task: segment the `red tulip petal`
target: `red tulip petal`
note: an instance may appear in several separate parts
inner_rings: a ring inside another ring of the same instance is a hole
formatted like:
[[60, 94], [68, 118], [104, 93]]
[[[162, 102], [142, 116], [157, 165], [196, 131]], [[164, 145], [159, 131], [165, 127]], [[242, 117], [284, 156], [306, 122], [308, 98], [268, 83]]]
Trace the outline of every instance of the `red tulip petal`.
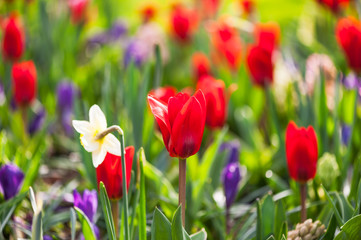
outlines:
[[[133, 146], [129, 146], [125, 148], [125, 155], [126, 173], [126, 177], [127, 189], [129, 189], [129, 187], [131, 176], [132, 165], [133, 163], [134, 153], [135, 151]], [[122, 170], [122, 169], [123, 168], [119, 169]]]
[[206, 115], [206, 104], [204, 95], [202, 91], [198, 90], [195, 95], [190, 98], [178, 114], [174, 122], [172, 129], [172, 135], [169, 144], [169, 148], [171, 156], [183, 158], [186, 158], [195, 154], [199, 150], [201, 143], [203, 135], [204, 128]]
[[167, 149], [168, 143], [170, 138], [171, 126], [169, 122], [168, 111], [168, 105], [163, 102], [157, 99], [151, 95], [148, 95], [148, 102], [151, 110], [159, 126], [160, 130], [161, 131], [164, 143]]
[[174, 122], [174, 121], [179, 113], [190, 97], [187, 93], [181, 93], [183, 92], [179, 93], [174, 97], [172, 97], [169, 99], [168, 106], [168, 110], [169, 120], [171, 128], [171, 130]]

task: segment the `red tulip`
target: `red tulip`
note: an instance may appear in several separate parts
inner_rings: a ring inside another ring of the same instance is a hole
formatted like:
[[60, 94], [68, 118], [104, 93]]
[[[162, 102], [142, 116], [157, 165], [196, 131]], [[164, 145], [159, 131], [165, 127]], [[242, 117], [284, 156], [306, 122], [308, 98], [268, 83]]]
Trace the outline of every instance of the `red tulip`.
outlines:
[[249, 47], [247, 55], [247, 63], [250, 74], [254, 84], [258, 86], [264, 87], [268, 84], [272, 83], [273, 81], [273, 70], [274, 68], [272, 58], [272, 52], [270, 52], [264, 48], [257, 45], [254, 45]]
[[336, 31], [336, 37], [339, 44], [343, 50], [346, 56], [349, 65], [355, 72], [360, 73], [361, 71], [361, 22], [352, 17], [347, 17], [349, 18], [344, 18], [339, 20], [337, 24]]
[[210, 30], [212, 34], [211, 36], [211, 40], [215, 50], [215, 56], [226, 61], [229, 67], [233, 70], [237, 70], [241, 62], [242, 55], [241, 54], [241, 39], [236, 31], [230, 26], [224, 22], [220, 22], [213, 25]]
[[15, 63], [12, 67], [12, 80], [14, 96], [16, 104], [22, 106], [28, 105], [34, 100], [36, 95], [37, 77], [36, 67], [32, 61], [25, 61], [27, 62]]
[[292, 120], [288, 125], [286, 132], [286, 154], [289, 173], [292, 179], [299, 182], [304, 183], [309, 180], [314, 178], [316, 173], [317, 167], [318, 153], [317, 140], [315, 132], [312, 126], [309, 126], [307, 129], [303, 127], [299, 128], [297, 126]]
[[[104, 160], [96, 169], [97, 178], [98, 186], [99, 187], [100, 182], [103, 182], [106, 189], [108, 195], [110, 199], [118, 199], [122, 198], [123, 194], [123, 182], [121, 156], [114, 155], [108, 152]], [[130, 146], [125, 148], [125, 155], [126, 173], [126, 177], [127, 191], [129, 188], [130, 183], [132, 166], [134, 154], [134, 146]]]
[[173, 33], [177, 40], [184, 43], [184, 42], [188, 42], [191, 38], [198, 25], [198, 17], [196, 11], [192, 10], [186, 8], [180, 4], [176, 4], [178, 5], [175, 5], [171, 13], [171, 19], [172, 29]]
[[254, 0], [240, 0], [240, 4], [243, 11], [246, 15], [250, 15], [254, 10], [255, 6], [255, 4]]
[[184, 93], [178, 93], [175, 97], [171, 97], [167, 104], [151, 95], [148, 95], [148, 102], [152, 112], [158, 124], [163, 137], [164, 144], [171, 157], [186, 158], [193, 155], [199, 151], [203, 135], [206, 117], [206, 103], [203, 91], [199, 90], [192, 97]]
[[201, 11], [203, 13], [205, 18], [210, 18], [214, 16], [217, 12], [219, 7], [220, 0], [201, 0], [200, 3], [201, 8], [198, 10]]
[[228, 102], [226, 98], [226, 91], [224, 82], [221, 80], [217, 80], [210, 76], [205, 76], [199, 81], [197, 85], [197, 89], [201, 89], [203, 91], [206, 101], [207, 105], [206, 118], [206, 125], [212, 129], [218, 128], [223, 126], [225, 122], [227, 115], [227, 108]]
[[73, 24], [78, 24], [84, 21], [85, 21], [86, 13], [87, 6], [89, 2], [89, 0], [68, 0], [68, 5], [70, 10], [71, 18]]
[[193, 73], [195, 77], [197, 80], [204, 76], [210, 75], [210, 64], [209, 60], [206, 55], [200, 52], [197, 52], [192, 55], [192, 65]]
[[174, 87], [170, 86], [165, 86], [167, 87], [162, 87], [155, 89], [151, 90], [149, 93], [149, 94], [162, 101], [167, 104], [170, 97], [174, 97], [176, 95], [177, 91]]
[[10, 14], [12, 15], [4, 22], [4, 31], [2, 45], [3, 58], [13, 61], [16, 61], [20, 59], [23, 54], [25, 46], [25, 37], [24, 30], [19, 18], [14, 14]]
[[277, 48], [279, 40], [280, 33], [280, 29], [278, 25], [275, 23], [258, 23], [260, 24], [256, 24], [254, 34], [255, 32], [256, 44], [256, 45], [260, 46], [271, 52]]
[[349, 0], [317, 0], [320, 4], [328, 8], [335, 13], [339, 12], [341, 9], [347, 7], [349, 3]]

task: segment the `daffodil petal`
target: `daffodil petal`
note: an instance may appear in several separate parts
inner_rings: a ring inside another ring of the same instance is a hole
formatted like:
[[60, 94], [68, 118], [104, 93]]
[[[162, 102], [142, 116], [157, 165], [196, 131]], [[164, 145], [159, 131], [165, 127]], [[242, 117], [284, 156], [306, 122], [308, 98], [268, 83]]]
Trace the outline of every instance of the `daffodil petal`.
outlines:
[[98, 149], [99, 147], [99, 142], [94, 140], [95, 139], [91, 136], [93, 135], [84, 135], [80, 137], [81, 142], [85, 150], [89, 152], [92, 152]]
[[90, 123], [91, 122], [85, 121], [73, 120], [72, 123], [73, 126], [78, 133], [83, 134], [90, 134], [92, 131], [92, 127]]
[[102, 147], [98, 149], [97, 150], [92, 152], [92, 159], [94, 167], [97, 168], [104, 160], [107, 152], [106, 151], [104, 147]]
[[108, 152], [112, 154], [120, 156], [121, 154], [120, 147], [120, 143], [118, 139], [112, 134], [108, 134], [104, 139], [103, 146], [106, 150]]
[[90, 108], [89, 113], [89, 117], [90, 123], [98, 129], [102, 131], [105, 129], [106, 129], [107, 125], [106, 119], [104, 114], [98, 105], [94, 105]]

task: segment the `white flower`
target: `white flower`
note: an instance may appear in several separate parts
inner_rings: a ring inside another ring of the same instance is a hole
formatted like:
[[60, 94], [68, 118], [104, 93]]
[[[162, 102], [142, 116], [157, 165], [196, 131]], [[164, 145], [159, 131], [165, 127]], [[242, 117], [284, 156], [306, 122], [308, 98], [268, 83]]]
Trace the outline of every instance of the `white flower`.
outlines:
[[112, 154], [120, 156], [121, 154], [120, 147], [120, 143], [118, 139], [112, 134], [107, 134], [104, 138], [96, 140], [96, 135], [102, 132], [107, 129], [107, 124], [106, 119], [104, 114], [101, 110], [98, 105], [93, 105], [89, 111], [89, 121], [83, 121], [73, 120], [72, 124], [76, 131], [80, 133], [80, 139], [82, 144], [86, 151], [92, 152], [92, 158], [94, 167], [97, 168], [104, 160], [107, 153], [108, 152]]

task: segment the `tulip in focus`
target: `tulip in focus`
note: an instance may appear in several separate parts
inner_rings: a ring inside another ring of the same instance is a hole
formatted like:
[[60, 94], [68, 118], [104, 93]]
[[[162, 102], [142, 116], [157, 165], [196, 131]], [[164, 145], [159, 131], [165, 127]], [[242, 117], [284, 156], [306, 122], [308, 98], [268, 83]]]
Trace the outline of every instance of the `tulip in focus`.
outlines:
[[6, 164], [1, 167], [0, 170], [0, 191], [3, 195], [5, 200], [12, 198], [17, 195], [21, 188], [24, 179], [24, 175], [22, 171], [14, 164], [10, 163], [11, 164]]
[[309, 126], [307, 129], [303, 127], [299, 128], [297, 126], [292, 120], [288, 125], [286, 132], [286, 139], [285, 143], [286, 147], [286, 155], [288, 168], [291, 178], [300, 183], [300, 187], [301, 201], [301, 222], [305, 221], [307, 217], [306, 204], [307, 191], [306, 186], [306, 182], [314, 178], [316, 173], [317, 168], [318, 152], [318, 148], [316, 134], [312, 126]]
[[192, 97], [184, 93], [179, 93], [175, 96], [169, 99], [168, 104], [151, 95], [148, 95], [148, 101], [151, 110], [160, 128], [165, 146], [171, 157], [176, 157], [184, 159], [197, 153], [200, 147], [202, 140], [206, 117], [206, 101], [202, 91], [198, 90]]
[[[99, 187], [100, 182], [103, 182], [108, 194], [109, 198], [114, 200], [119, 199], [123, 197], [123, 190], [122, 183], [123, 179], [122, 172], [121, 156], [114, 155], [108, 152], [103, 162], [98, 166], [96, 170], [98, 186]], [[130, 183], [132, 166], [134, 154], [134, 147], [130, 146], [125, 148], [125, 155], [126, 173], [127, 179], [126, 177], [127, 191], [129, 188]]]
[[94, 167], [97, 168], [104, 160], [108, 152], [119, 156], [121, 155], [120, 148], [120, 143], [118, 139], [114, 135], [109, 133], [104, 137], [100, 139], [96, 139], [97, 134], [101, 133], [107, 129], [107, 124], [106, 119], [104, 114], [101, 110], [98, 105], [93, 105], [89, 111], [89, 121], [85, 121], [73, 120], [72, 124], [76, 131], [80, 133], [80, 139], [82, 144], [86, 151], [92, 152], [92, 158]]
[[176, 95], [177, 91], [174, 87], [170, 86], [166, 86], [164, 87], [160, 87], [156, 89], [151, 90], [149, 93], [149, 94], [158, 99], [164, 102], [164, 103], [168, 103], [168, 100]]
[[361, 74], [361, 22], [352, 16], [347, 18], [343, 18], [338, 21], [336, 28], [336, 36], [338, 43], [343, 50], [347, 60], [349, 67], [354, 70], [357, 74]]
[[71, 18], [71, 20], [73, 24], [77, 24], [81, 23], [85, 21], [86, 14], [86, 10], [89, 2], [89, 0], [68, 0], [68, 4], [70, 12]]
[[226, 120], [227, 115], [228, 101], [226, 94], [226, 90], [224, 82], [221, 80], [217, 80], [210, 76], [207, 76], [200, 79], [197, 85], [197, 89], [201, 89], [203, 91], [206, 101], [207, 110], [206, 113], [206, 124], [209, 128], [214, 129], [223, 127]]
[[171, 21], [170, 19], [173, 34], [178, 41], [184, 43], [189, 42], [191, 39], [197, 27], [198, 23], [198, 17], [197, 12], [191, 9], [188, 9], [184, 6], [180, 4], [176, 4], [173, 8], [172, 12], [171, 13]]
[[210, 75], [211, 73], [210, 66], [210, 62], [208, 58], [204, 53], [200, 52], [195, 52], [192, 56], [192, 66], [193, 74], [197, 80], [198, 80], [204, 76]]
[[12, 61], [16, 61], [20, 59], [24, 52], [25, 48], [25, 35], [24, 30], [19, 18], [16, 14], [11, 14], [9, 18], [4, 21], [3, 28], [3, 33], [2, 50], [4, 59]]
[[31, 61], [25, 61], [27, 62], [15, 63], [12, 67], [12, 78], [13, 90], [15, 102], [18, 106], [26, 106], [32, 103], [35, 98], [36, 94], [37, 82], [37, 74], [35, 64]]

